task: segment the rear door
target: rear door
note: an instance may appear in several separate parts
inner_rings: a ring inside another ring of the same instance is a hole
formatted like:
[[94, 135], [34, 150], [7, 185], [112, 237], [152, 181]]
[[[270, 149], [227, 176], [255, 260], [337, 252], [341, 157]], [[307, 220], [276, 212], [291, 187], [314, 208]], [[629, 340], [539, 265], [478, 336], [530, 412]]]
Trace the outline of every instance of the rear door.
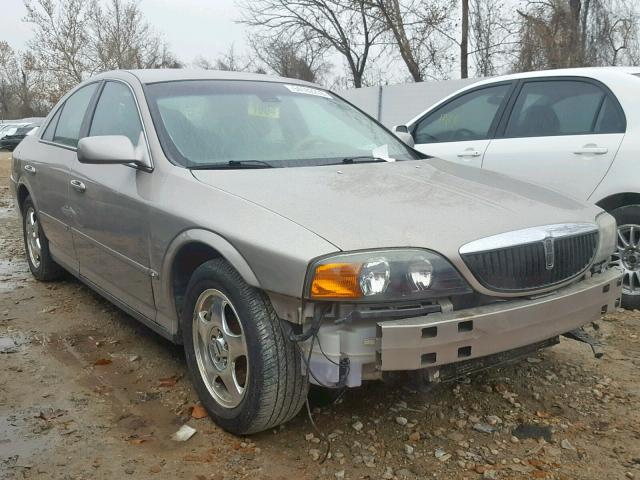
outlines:
[[429, 112], [421, 119], [413, 125], [411, 129], [415, 142], [415, 148], [423, 153], [455, 162], [481, 167], [484, 154], [493, 135], [499, 119], [508, 99], [513, 82], [502, 82], [496, 84], [479, 87], [462, 93], [440, 106]]
[[69, 171], [76, 158], [76, 149], [82, 123], [86, 115], [89, 104], [96, 93], [99, 83], [92, 83], [77, 90], [59, 107], [45, 129], [38, 143], [33, 149], [34, 154], [30, 158], [25, 160], [23, 167], [28, 174], [41, 224], [50, 244], [50, 248], [54, 258], [70, 270], [77, 273], [78, 267], [70, 227], [73, 221], [72, 212], [68, 204], [69, 182]]
[[598, 82], [580, 78], [546, 78], [525, 80], [519, 85], [518, 92], [508, 109], [510, 113], [503, 122], [486, 152], [483, 167], [543, 185], [583, 200], [587, 199], [607, 172], [623, 139], [626, 126], [624, 114], [617, 100], [607, 88]]

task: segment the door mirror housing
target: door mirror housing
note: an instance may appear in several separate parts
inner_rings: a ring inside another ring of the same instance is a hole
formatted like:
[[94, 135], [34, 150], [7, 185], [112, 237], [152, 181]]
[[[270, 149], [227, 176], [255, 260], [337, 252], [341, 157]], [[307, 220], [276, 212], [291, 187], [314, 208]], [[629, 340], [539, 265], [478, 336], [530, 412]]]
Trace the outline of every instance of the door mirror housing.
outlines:
[[410, 147], [414, 147], [415, 141], [407, 126], [405, 125], [396, 125], [393, 130], [396, 136], [402, 141]]
[[149, 170], [151, 166], [144, 144], [144, 139], [142, 134], [138, 146], [134, 146], [128, 137], [121, 135], [113, 135], [111, 136], [98, 136], [81, 138], [78, 144], [77, 155], [79, 163], [92, 164], [132, 164]]

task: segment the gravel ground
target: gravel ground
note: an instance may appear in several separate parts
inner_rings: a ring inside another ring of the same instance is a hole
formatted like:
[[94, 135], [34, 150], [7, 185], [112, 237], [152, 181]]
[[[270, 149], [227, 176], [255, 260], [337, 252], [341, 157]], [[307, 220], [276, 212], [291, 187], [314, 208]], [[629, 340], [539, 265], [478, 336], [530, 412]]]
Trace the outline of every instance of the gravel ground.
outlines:
[[[337, 479], [413, 479], [424, 478], [461, 479], [603, 479], [640, 478], [640, 382], [639, 311], [619, 311], [604, 318], [593, 332], [607, 344], [603, 359], [594, 359], [588, 346], [563, 339], [560, 345], [512, 365], [482, 373], [456, 383], [438, 385], [425, 394], [377, 383], [349, 391], [340, 404], [314, 410], [315, 421], [330, 443], [330, 456], [322, 463], [327, 444], [314, 433], [304, 412], [284, 427], [247, 438], [237, 438], [220, 430], [202, 413], [188, 380], [182, 350], [148, 330], [72, 278], [51, 285], [32, 280], [25, 262], [19, 220], [8, 191], [9, 153], [0, 153], [0, 400], [0, 479], [109, 479], [113, 478], [258, 479], [318, 478]], [[198, 430], [190, 440], [179, 444], [170, 438], [185, 423]]]

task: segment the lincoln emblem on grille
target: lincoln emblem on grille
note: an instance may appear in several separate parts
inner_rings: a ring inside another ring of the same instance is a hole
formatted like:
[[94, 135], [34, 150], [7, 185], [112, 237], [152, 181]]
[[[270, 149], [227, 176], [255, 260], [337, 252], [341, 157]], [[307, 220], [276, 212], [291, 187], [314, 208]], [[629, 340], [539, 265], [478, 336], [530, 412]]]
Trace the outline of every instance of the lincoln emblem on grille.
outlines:
[[551, 271], [554, 267], [555, 256], [554, 243], [554, 239], [551, 237], [546, 237], [543, 242], [545, 258], [546, 269]]

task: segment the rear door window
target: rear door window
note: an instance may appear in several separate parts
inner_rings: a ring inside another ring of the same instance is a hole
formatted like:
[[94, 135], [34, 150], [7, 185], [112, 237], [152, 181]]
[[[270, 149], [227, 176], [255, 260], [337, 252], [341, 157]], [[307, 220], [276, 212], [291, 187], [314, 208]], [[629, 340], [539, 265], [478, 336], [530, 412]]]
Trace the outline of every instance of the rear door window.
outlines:
[[487, 139], [496, 114], [505, 100], [512, 84], [500, 84], [463, 94], [423, 118], [416, 127], [414, 134], [416, 144], [463, 141]]
[[617, 132], [624, 128], [617, 106], [602, 88], [594, 84], [581, 81], [551, 80], [549, 81], [536, 81], [524, 83], [515, 103], [505, 130], [505, 137], [533, 137]]
[[98, 83], [94, 83], [81, 88], [66, 100], [59, 118], [53, 139], [54, 142], [73, 147], [77, 147], [80, 135], [82, 125], [87, 109], [98, 86]]

